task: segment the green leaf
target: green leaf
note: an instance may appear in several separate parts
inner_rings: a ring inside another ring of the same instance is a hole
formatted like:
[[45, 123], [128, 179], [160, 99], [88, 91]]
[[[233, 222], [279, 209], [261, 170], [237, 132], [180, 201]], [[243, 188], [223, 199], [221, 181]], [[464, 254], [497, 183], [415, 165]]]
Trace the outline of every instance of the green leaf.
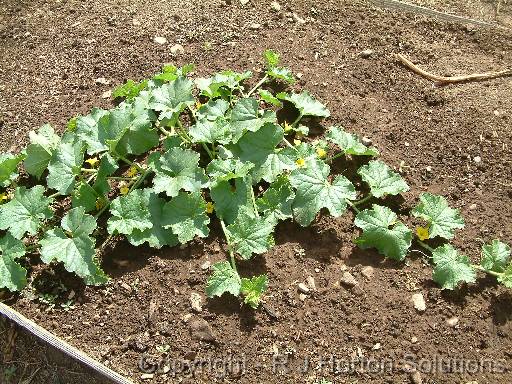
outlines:
[[261, 300], [261, 297], [268, 287], [268, 280], [266, 275], [262, 275], [258, 276], [255, 276], [250, 279], [246, 278], [242, 278], [241, 283], [241, 287], [240, 292], [245, 296], [244, 303], [247, 304], [254, 309], [258, 307]]
[[370, 187], [371, 194], [378, 198], [388, 195], [396, 195], [408, 191], [409, 187], [399, 174], [391, 170], [391, 168], [383, 162], [379, 160], [372, 160], [366, 165], [361, 166], [358, 171], [358, 173], [362, 178]]
[[224, 71], [214, 75], [213, 77], [205, 79], [206, 78], [198, 78], [195, 82], [200, 91], [200, 94], [209, 98], [212, 99], [219, 97], [228, 98], [234, 90], [242, 89], [241, 82], [251, 77], [252, 77], [252, 72], [248, 71], [241, 73], [230, 71]]
[[250, 177], [234, 178], [234, 186], [228, 181], [221, 181], [210, 187], [210, 195], [214, 202], [216, 212], [217, 216], [228, 224], [232, 223], [238, 215], [241, 208], [242, 207], [251, 205], [251, 199], [250, 188], [252, 188]]
[[376, 248], [382, 255], [399, 261], [404, 259], [411, 245], [412, 237], [412, 232], [407, 226], [397, 220], [397, 215], [388, 208], [374, 204], [371, 210], [367, 209], [358, 213], [353, 224], [363, 230], [361, 236], [354, 241], [363, 249], [372, 248]]
[[498, 276], [498, 281], [502, 284], [508, 288], [512, 288], [512, 264], [511, 262], [505, 270], [504, 270], [502, 275], [500, 276]]
[[138, 83], [130, 79], [123, 84], [119, 86], [113, 90], [112, 95], [115, 98], [121, 98], [132, 99], [136, 97], [142, 90], [146, 88], [147, 84], [147, 80], [144, 80]]
[[267, 123], [269, 122], [276, 123], [276, 116], [274, 111], [265, 111], [260, 118], [258, 100], [254, 98], [243, 98], [236, 103], [231, 114], [230, 127], [233, 139], [231, 140], [235, 143], [241, 138], [246, 131], [256, 132]]
[[208, 181], [203, 169], [198, 166], [200, 157], [199, 153], [191, 150], [176, 147], [171, 149], [157, 159], [153, 160], [151, 164], [155, 171], [155, 176], [153, 180], [154, 189], [156, 193], [164, 192], [170, 197], [177, 196], [180, 190], [184, 190], [190, 192], [198, 192]]
[[93, 232], [96, 227], [96, 222], [93, 216], [86, 214], [83, 207], [72, 208], [62, 219], [61, 224], [61, 228], [56, 228], [48, 231], [40, 242], [41, 246], [41, 260], [47, 264], [55, 260], [63, 263], [66, 270], [75, 273], [85, 280], [86, 284], [95, 285], [99, 285], [105, 283], [108, 279], [104, 272], [98, 266], [95, 256], [94, 241], [89, 235]]
[[275, 147], [282, 142], [284, 135], [283, 129], [278, 125], [268, 123], [255, 132], [248, 132], [240, 139], [235, 147], [233, 147], [233, 152], [239, 155], [240, 159], [244, 162], [250, 162], [254, 164], [254, 168], [250, 171], [253, 178], [253, 182], [256, 183], [263, 179], [268, 182], [272, 182], [287, 169], [289, 169], [289, 165], [286, 161], [280, 154], [280, 150]]
[[47, 177], [47, 184], [49, 188], [55, 189], [62, 195], [68, 195], [75, 188], [76, 176], [80, 174], [82, 165], [84, 161], [84, 149], [81, 142], [77, 142], [73, 144], [65, 142], [66, 143], [61, 143], [53, 154], [48, 166], [49, 173]]
[[326, 135], [326, 139], [330, 141], [336, 145], [346, 154], [360, 156], [378, 156], [379, 154], [378, 150], [373, 147], [367, 147], [362, 143], [357, 135], [346, 132], [342, 127], [330, 127]]
[[93, 186], [94, 190], [100, 195], [106, 195], [110, 190], [110, 185], [108, 181], [108, 177], [112, 175], [118, 168], [117, 162], [109, 155], [111, 154], [106, 153], [101, 157], [100, 162], [96, 176], [95, 182]]
[[279, 53], [269, 49], [268, 49], [263, 52], [263, 57], [265, 61], [267, 68], [271, 68], [276, 67], [279, 63], [280, 62]]
[[412, 214], [416, 217], [420, 217], [428, 222], [429, 238], [434, 238], [437, 236], [447, 239], [453, 239], [455, 230], [464, 228], [464, 220], [459, 210], [450, 208], [447, 201], [443, 196], [430, 194], [431, 193], [422, 193], [420, 196], [420, 203], [412, 210]]
[[178, 239], [171, 229], [164, 228], [162, 223], [163, 219], [163, 211], [166, 201], [160, 198], [152, 192], [149, 196], [148, 207], [150, 214], [150, 220], [152, 224], [152, 228], [142, 231], [138, 229], [134, 229], [131, 234], [126, 237], [132, 245], [138, 246], [146, 242], [152, 247], [159, 249], [164, 246], [173, 246], [178, 244]]
[[220, 117], [224, 117], [226, 112], [229, 108], [229, 103], [222, 99], [218, 99], [214, 100], [210, 100], [206, 103], [202, 105], [197, 111], [197, 115], [196, 116], [198, 120], [202, 119], [206, 119], [210, 121], [215, 121]]
[[250, 171], [254, 166], [254, 164], [249, 162], [243, 162], [236, 158], [221, 159], [217, 158], [211, 161], [208, 165], [206, 171], [207, 169], [208, 176], [212, 179], [210, 185], [215, 186], [219, 183], [223, 181], [227, 181], [238, 178], [242, 178], [248, 175]]
[[236, 270], [233, 269], [228, 261], [222, 261], [214, 264], [212, 267], [213, 272], [207, 282], [206, 293], [208, 297], [221, 296], [225, 293], [229, 293], [235, 296], [240, 295], [241, 284], [241, 280]]
[[83, 207], [85, 212], [90, 212], [96, 210], [96, 199], [100, 196], [95, 189], [85, 182], [81, 182], [75, 189], [72, 194], [72, 204], [73, 208]]
[[433, 259], [435, 266], [433, 274], [433, 280], [440, 285], [444, 289], [454, 290], [460, 282], [464, 282], [471, 283], [476, 281], [476, 272], [471, 266], [469, 258], [463, 255], [459, 255], [457, 250], [451, 244], [446, 244], [436, 248], [432, 253]]
[[220, 116], [216, 120], [212, 121], [205, 118], [196, 121], [196, 123], [190, 127], [189, 132], [193, 143], [216, 143], [227, 144], [232, 141], [232, 136], [229, 121], [225, 117]]
[[292, 212], [292, 204], [295, 198], [295, 194], [287, 176], [282, 175], [275, 182], [271, 184], [261, 197], [256, 200], [256, 204], [258, 211], [267, 217], [273, 220], [274, 224], [281, 220], [285, 220], [293, 217]]
[[481, 265], [485, 270], [501, 273], [505, 271], [510, 261], [511, 252], [511, 248], [507, 244], [495, 239], [490, 244], [486, 244], [482, 246], [482, 254]]
[[153, 109], [160, 112], [159, 120], [166, 119], [171, 121], [175, 121], [181, 112], [188, 106], [194, 104], [194, 98], [192, 94], [192, 89], [193, 85], [192, 81], [184, 77], [180, 77], [175, 80], [152, 90], [150, 106]]
[[45, 190], [43, 186], [39, 185], [28, 189], [21, 187], [16, 188], [13, 199], [7, 203], [0, 206], [0, 229], [7, 230], [16, 238], [21, 239], [27, 233], [33, 235], [37, 233], [43, 221], [52, 217], [53, 213], [49, 207], [54, 200], [44, 196]]
[[25, 286], [27, 281], [26, 280], [27, 270], [18, 263], [16, 259], [23, 257], [26, 252], [25, 247], [22, 241], [14, 238], [9, 232], [2, 237], [0, 237], [0, 288], [6, 288], [11, 291], [21, 291]]
[[152, 121], [154, 117], [151, 111], [146, 109], [129, 104], [122, 104], [100, 118], [98, 124], [98, 137], [100, 142], [108, 146], [111, 152], [124, 156], [128, 154], [140, 155], [150, 150], [159, 144], [159, 135], [153, 127]]
[[148, 205], [150, 190], [145, 190], [136, 189], [124, 196], [120, 196], [113, 200], [111, 204], [110, 211], [112, 215], [108, 220], [107, 227], [109, 234], [120, 234], [131, 235], [134, 230], [138, 230], [143, 231], [147, 229], [151, 229], [153, 225], [151, 221], [151, 216]]
[[266, 90], [259, 90], [258, 92], [261, 99], [267, 103], [279, 107], [283, 106], [282, 105], [281, 101], [270, 92]]
[[280, 99], [285, 100], [290, 102], [298, 109], [301, 116], [306, 116], [329, 117], [330, 113], [326, 107], [326, 106], [321, 103], [312, 97], [307, 91], [303, 91], [303, 92], [299, 94], [295, 93], [289, 94], [281, 94], [277, 95]]
[[53, 128], [48, 123], [38, 129], [37, 133], [33, 131], [29, 132], [30, 142], [27, 148], [27, 156], [24, 162], [25, 170], [31, 175], [39, 179], [48, 166], [53, 153], [60, 143], [60, 137], [56, 135]]
[[[290, 84], [292, 84], [295, 82], [295, 78], [291, 70], [285, 67], [275, 67], [267, 70], [267, 75], [272, 78], [278, 80], [282, 80]], [[326, 112], [321, 112], [324, 113]]]
[[274, 244], [273, 233], [274, 229], [273, 220], [262, 217], [254, 217], [254, 214], [250, 208], [244, 208], [240, 213], [233, 224], [227, 226], [229, 241], [232, 246], [234, 251], [240, 255], [243, 259], [248, 260], [255, 254], [262, 254], [269, 250]]
[[345, 177], [341, 175], [336, 176], [332, 183], [327, 180], [330, 172], [330, 167], [326, 164], [319, 160], [311, 160], [305, 167], [295, 169], [290, 176], [290, 181], [292, 185], [296, 190], [296, 196], [293, 203], [293, 211], [295, 219], [300, 225], [305, 226], [309, 225], [314, 219], [318, 212], [323, 208], [327, 208], [332, 216], [337, 217], [342, 215], [346, 209], [347, 204], [347, 200], [355, 199], [357, 195], [353, 184]]
[[[89, 115], [76, 117], [76, 135], [87, 145], [87, 154], [92, 155], [107, 150], [108, 148], [106, 144], [101, 142], [99, 136], [99, 122], [102, 117], [109, 114], [109, 111], [97, 108], [94, 108]], [[103, 125], [101, 129], [104, 129]]]
[[205, 214], [206, 208], [206, 203], [199, 192], [193, 193], [181, 192], [163, 207], [163, 212], [162, 225], [167, 228], [171, 228], [178, 237], [179, 242], [183, 244], [194, 239], [195, 236], [203, 237], [207, 237], [209, 233], [208, 225], [210, 221], [209, 217]]
[[25, 157], [23, 154], [14, 155], [9, 153], [0, 153], [0, 187], [7, 187], [19, 176], [17, 171], [18, 165]]

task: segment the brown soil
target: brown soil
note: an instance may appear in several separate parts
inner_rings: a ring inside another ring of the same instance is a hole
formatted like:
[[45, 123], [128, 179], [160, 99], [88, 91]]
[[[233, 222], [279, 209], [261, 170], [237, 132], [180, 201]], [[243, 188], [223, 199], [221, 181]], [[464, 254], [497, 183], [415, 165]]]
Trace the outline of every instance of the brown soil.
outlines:
[[[300, 85], [328, 104], [332, 116], [325, 124], [338, 124], [372, 139], [386, 161], [400, 169], [411, 187], [400, 207], [403, 213], [414, 204], [420, 191], [444, 194], [465, 215], [467, 226], [453, 243], [476, 261], [482, 240], [512, 240], [512, 83], [510, 78], [438, 88], [401, 67], [393, 55], [401, 51], [427, 70], [443, 75], [500, 70], [512, 64], [512, 39], [510, 31], [444, 23], [418, 16], [380, 10], [356, 1], [304, 1], [282, 6], [281, 12], [273, 12], [268, 1], [242, 5], [237, 1], [185, 1], [175, 5], [167, 1], [4, 1], [0, 1], [0, 104], [3, 138], [1, 149], [21, 149], [29, 130], [49, 121], [61, 131], [68, 118], [97, 106], [109, 107], [110, 101], [100, 95], [128, 78], [140, 79], [156, 72], [164, 62], [195, 63], [201, 76], [225, 68], [260, 70], [260, 53], [268, 47], [279, 51], [289, 67], [303, 75]], [[478, 283], [454, 292], [443, 292], [431, 281], [431, 269], [415, 251], [404, 265], [386, 261], [374, 252], [364, 252], [354, 247], [351, 214], [338, 219], [320, 217], [310, 229], [285, 223], [278, 228], [274, 250], [243, 265], [242, 273], [267, 272], [271, 281], [265, 307], [252, 312], [230, 297], [205, 301], [202, 313], [192, 313], [188, 299], [193, 291], [203, 294], [207, 274], [202, 265], [226, 258], [222, 237], [157, 252], [120, 243], [105, 257], [104, 266], [113, 279], [105, 288], [85, 288], [58, 269], [54, 275], [76, 293], [74, 310], [50, 310], [22, 295], [6, 301], [22, 313], [114, 369], [138, 382], [143, 374], [138, 363], [143, 356], [149, 365], [167, 357], [170, 371], [146, 382], [165, 383], [183, 382], [312, 383], [324, 377], [336, 383], [407, 383], [413, 380], [404, 363], [419, 363], [423, 383], [512, 383], [512, 294], [483, 276]], [[455, 7], [456, 2], [420, 2], [475, 18], [494, 20], [493, 2], [476, 2]], [[466, 370], [445, 373], [427, 368], [442, 359], [469, 363]], [[176, 362], [216, 359], [218, 369], [196, 368], [194, 378]], [[296, 285], [312, 275], [318, 288], [301, 301]], [[367, 358], [386, 363], [384, 371], [358, 363], [349, 373], [343, 363]], [[203, 318], [211, 328], [214, 341], [199, 340], [193, 330]], [[338, 282], [345, 267], [359, 280], [358, 286], [349, 290]], [[417, 313], [410, 300], [413, 293], [424, 294], [428, 309]], [[512, 3], [502, 1], [498, 22], [509, 26]], [[17, 344], [14, 359], [39, 352], [24, 342]], [[482, 358], [495, 362], [499, 372], [490, 370], [488, 365], [474, 373]], [[185, 46], [185, 53], [174, 57], [169, 50], [175, 42]], [[329, 364], [318, 365], [333, 355], [340, 364], [338, 372]], [[361, 274], [363, 266], [373, 266], [375, 275], [368, 279]], [[165, 36], [170, 43], [161, 46], [153, 42], [154, 36]], [[49, 383], [55, 382], [37, 373], [32, 382]], [[307, 21], [304, 25], [286, 16], [290, 11]], [[95, 84], [98, 77], [108, 78], [112, 85]], [[358, 54], [367, 48], [375, 52], [366, 59]], [[61, 383], [91, 382], [61, 377]], [[170, 345], [167, 353], [158, 352], [157, 346]], [[457, 325], [446, 323], [457, 316]]]

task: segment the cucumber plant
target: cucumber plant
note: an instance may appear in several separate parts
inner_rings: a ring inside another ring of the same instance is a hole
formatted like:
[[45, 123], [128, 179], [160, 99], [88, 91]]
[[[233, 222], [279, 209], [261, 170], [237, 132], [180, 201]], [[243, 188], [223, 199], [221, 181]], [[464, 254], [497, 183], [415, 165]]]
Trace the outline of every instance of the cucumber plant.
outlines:
[[[253, 76], [251, 72], [224, 71], [207, 78], [191, 78], [192, 65], [177, 68], [171, 65], [164, 66], [161, 73], [140, 82], [129, 81], [112, 92], [119, 104], [110, 110], [94, 109], [87, 115], [71, 118], [62, 137], [48, 124], [30, 133], [30, 144], [18, 154], [0, 154], [0, 287], [19, 292], [26, 284], [30, 254], [44, 263], [62, 263], [65, 269], [83, 278], [86, 284], [101, 285], [109, 279], [100, 267], [101, 249], [112, 237], [123, 238], [135, 246], [146, 244], [154, 248], [171, 247], [209, 236], [211, 220], [219, 221], [226, 240], [228, 258], [213, 265], [205, 290], [209, 297], [230, 294], [241, 297], [247, 305], [257, 308], [268, 285], [267, 275], [241, 276], [236, 266], [266, 252], [274, 245], [273, 234], [279, 221], [293, 220], [302, 226], [309, 226], [323, 209], [338, 218], [349, 208], [356, 212], [354, 225], [362, 231], [355, 241], [362, 249], [373, 248], [386, 257], [400, 261], [405, 258], [414, 240], [432, 253], [434, 280], [446, 289], [454, 289], [461, 281], [474, 282], [477, 270], [487, 272], [507, 286], [512, 287], [512, 267], [509, 247], [497, 240], [484, 246], [481, 265], [474, 265], [448, 243], [433, 249], [426, 241], [433, 238], [453, 239], [454, 231], [464, 226], [460, 212], [450, 208], [443, 197], [425, 193], [411, 214], [427, 222], [414, 233], [385, 203], [384, 197], [405, 193], [410, 188], [400, 175], [378, 158], [378, 149], [364, 145], [358, 137], [339, 126], [330, 127], [321, 139], [309, 137], [308, 121], [330, 117], [327, 107], [307, 92], [272, 92], [273, 83], [293, 84], [295, 79], [290, 69], [280, 66], [279, 54], [267, 49], [264, 54], [266, 68], [262, 79], [247, 91], [245, 83]], [[349, 161], [357, 156], [367, 159], [357, 172], [369, 193], [363, 194], [345, 174], [331, 174], [331, 165], [342, 157]], [[277, 110], [290, 109], [296, 114], [288, 121], [278, 118]]]

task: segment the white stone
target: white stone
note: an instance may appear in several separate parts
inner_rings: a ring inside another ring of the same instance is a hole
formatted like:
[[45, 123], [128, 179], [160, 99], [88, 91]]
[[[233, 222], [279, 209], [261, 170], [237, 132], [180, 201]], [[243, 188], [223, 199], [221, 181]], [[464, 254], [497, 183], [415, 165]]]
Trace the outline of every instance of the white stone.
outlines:
[[422, 293], [412, 294], [411, 300], [416, 310], [420, 312], [424, 312], [426, 309], [426, 304]]
[[159, 36], [155, 36], [153, 40], [154, 42], [158, 44], [163, 45], [167, 43], [167, 39], [165, 37]]

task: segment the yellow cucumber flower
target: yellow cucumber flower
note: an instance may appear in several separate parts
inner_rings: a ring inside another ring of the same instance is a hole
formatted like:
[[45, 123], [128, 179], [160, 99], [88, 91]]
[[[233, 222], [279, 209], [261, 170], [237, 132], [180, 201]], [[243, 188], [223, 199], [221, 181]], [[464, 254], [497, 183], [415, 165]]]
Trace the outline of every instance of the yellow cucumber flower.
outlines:
[[286, 121], [284, 123], [284, 132], [287, 133], [291, 131], [292, 130], [292, 126]]
[[214, 209], [214, 204], [211, 202], [207, 202], [206, 207], [206, 213], [210, 214], [213, 213]]
[[97, 157], [93, 157], [88, 159], [84, 161], [89, 164], [91, 168], [96, 168], [97, 164], [98, 166], [99, 161]]
[[9, 200], [9, 196], [4, 192], [5, 193], [0, 193], [0, 204], [1, 204]]
[[419, 240], [423, 241], [427, 239], [429, 239], [429, 232], [428, 227], [417, 227], [416, 230], [416, 234], [419, 239]]
[[326, 153], [325, 149], [319, 147], [319, 148], [316, 149], [316, 152], [319, 158], [325, 158], [327, 154], [327, 151]]
[[293, 140], [295, 146], [297, 146], [301, 144], [301, 140], [295, 139], [294, 138], [294, 142]]
[[124, 186], [121, 186], [119, 190], [121, 194], [122, 195], [126, 195], [128, 194], [130, 189], [127, 185], [122, 185]]
[[138, 174], [138, 170], [135, 166], [131, 166], [128, 170], [127, 172], [127, 176], [129, 177], [133, 177]]
[[299, 158], [296, 162], [295, 161], [296, 165], [300, 168], [304, 167], [306, 163], [304, 159], [303, 158]]
[[96, 210], [99, 210], [104, 207], [105, 203], [105, 200], [103, 198], [100, 197], [96, 200], [95, 204]]

